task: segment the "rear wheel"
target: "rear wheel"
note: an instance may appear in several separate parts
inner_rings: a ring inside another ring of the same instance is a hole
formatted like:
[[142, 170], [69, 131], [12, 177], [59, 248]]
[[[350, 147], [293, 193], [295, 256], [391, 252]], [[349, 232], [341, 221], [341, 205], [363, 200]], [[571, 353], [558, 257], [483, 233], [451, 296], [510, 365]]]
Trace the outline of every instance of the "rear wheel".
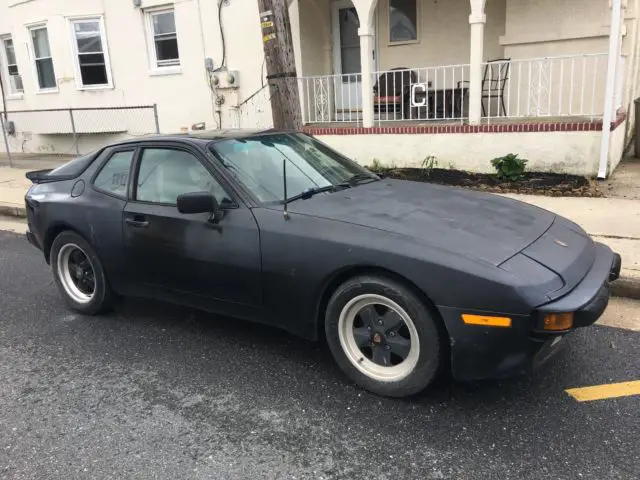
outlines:
[[58, 288], [69, 305], [74, 309], [84, 314], [93, 315], [111, 308], [113, 296], [109, 288], [101, 262], [91, 245], [73, 231], [66, 231], [61, 233], [54, 239], [51, 249], [51, 263], [55, 281]]
[[441, 362], [440, 334], [435, 320], [428, 309], [411, 290], [399, 283], [382, 277], [364, 276], [351, 279], [340, 286], [332, 296], [328, 304], [325, 321], [325, 333], [334, 358], [343, 371], [357, 384], [377, 394], [394, 397], [408, 396], [420, 392], [432, 382], [438, 373]]

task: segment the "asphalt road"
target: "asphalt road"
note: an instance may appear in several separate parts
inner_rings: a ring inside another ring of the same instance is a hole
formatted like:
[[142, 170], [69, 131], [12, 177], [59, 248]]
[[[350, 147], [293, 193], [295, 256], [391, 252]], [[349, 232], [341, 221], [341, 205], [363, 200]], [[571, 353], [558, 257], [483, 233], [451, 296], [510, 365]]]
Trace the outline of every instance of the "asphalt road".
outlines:
[[597, 325], [574, 334], [551, 363], [533, 376], [508, 381], [458, 384], [445, 377], [428, 393], [409, 400], [382, 399], [348, 384], [334, 365], [326, 348], [272, 329], [148, 301], [129, 300], [119, 305], [115, 313], [99, 318], [82, 317], [68, 310], [58, 295], [49, 270], [38, 251], [14, 234], [0, 231], [0, 478], [15, 479], [135, 478], [190, 479], [330, 479], [633, 479], [640, 473], [640, 395], [579, 403], [564, 391], [568, 388], [640, 379], [640, 332]]

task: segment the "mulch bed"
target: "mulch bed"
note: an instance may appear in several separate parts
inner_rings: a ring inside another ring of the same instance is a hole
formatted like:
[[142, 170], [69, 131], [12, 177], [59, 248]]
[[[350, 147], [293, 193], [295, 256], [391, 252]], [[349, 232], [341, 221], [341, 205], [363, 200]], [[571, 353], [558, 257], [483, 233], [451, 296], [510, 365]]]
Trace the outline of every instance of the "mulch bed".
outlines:
[[450, 169], [393, 168], [375, 171], [385, 177], [461, 187], [495, 193], [513, 193], [555, 196], [588, 197], [604, 197], [596, 181], [583, 177], [574, 175], [540, 172], [526, 172], [521, 179], [513, 182], [506, 182], [491, 174], [473, 173]]

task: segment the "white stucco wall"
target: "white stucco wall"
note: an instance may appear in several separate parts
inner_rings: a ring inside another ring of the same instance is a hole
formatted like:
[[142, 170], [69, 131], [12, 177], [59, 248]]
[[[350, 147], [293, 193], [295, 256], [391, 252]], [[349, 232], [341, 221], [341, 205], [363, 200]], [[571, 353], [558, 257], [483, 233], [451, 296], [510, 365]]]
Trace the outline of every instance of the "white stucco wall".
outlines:
[[601, 133], [593, 130], [584, 132], [507, 133], [451, 134], [435, 134], [413, 135], [409, 134], [387, 135], [322, 135], [317, 138], [363, 165], [371, 165], [374, 159], [378, 159], [383, 165], [402, 167], [420, 167], [423, 159], [429, 155], [435, 155], [438, 162], [438, 168], [453, 168], [475, 172], [494, 172], [490, 162], [493, 158], [513, 153], [529, 160], [527, 169], [539, 171], [549, 171], [582, 175], [596, 175]]
[[[11, 34], [14, 41], [17, 60], [24, 85], [24, 92], [21, 98], [8, 99], [7, 110], [116, 106], [157, 104], [161, 132], [177, 132], [198, 122], [205, 122], [208, 128], [216, 128], [218, 117], [205, 70], [205, 57], [211, 57], [216, 67], [220, 65], [223, 56], [216, 1], [180, 0], [173, 2], [180, 57], [180, 72], [172, 75], [153, 75], [150, 68], [145, 20], [141, 9], [172, 3], [165, 0], [142, 0], [142, 8], [135, 8], [131, 0], [57, 0], [53, 2], [45, 0], [0, 0], [0, 35]], [[225, 97], [221, 109], [222, 127], [231, 128], [236, 117], [232, 107], [261, 87], [263, 54], [257, 2], [230, 1], [223, 7], [222, 22], [226, 37], [226, 62], [228, 69], [239, 71], [240, 85], [239, 90], [218, 90]], [[81, 15], [103, 16], [113, 84], [113, 88], [79, 91], [76, 86], [74, 60], [67, 18]], [[38, 93], [27, 25], [46, 21], [58, 88], [56, 93]], [[12, 138], [13, 146], [27, 151], [48, 150], [57, 146], [64, 149], [68, 139], [55, 136], [30, 135], [27, 140], [19, 135]], [[129, 112], [138, 125], [138, 133], [153, 132], [155, 127], [152, 113]], [[15, 121], [19, 131], [29, 121], [23, 117], [21, 126]], [[249, 116], [245, 115], [243, 126], [251, 126]], [[92, 142], [91, 138], [83, 138], [83, 142]]]
[[[471, 12], [469, 0], [423, 0], [418, 3], [418, 42], [403, 44], [389, 44], [389, 0], [378, 0], [378, 21], [377, 25], [379, 52], [379, 66], [382, 71], [397, 67], [421, 67], [464, 64], [469, 63], [470, 41], [469, 16]], [[498, 40], [505, 32], [506, 0], [488, 0], [485, 9], [487, 20], [485, 27], [484, 50], [486, 59], [502, 58], [504, 51]]]

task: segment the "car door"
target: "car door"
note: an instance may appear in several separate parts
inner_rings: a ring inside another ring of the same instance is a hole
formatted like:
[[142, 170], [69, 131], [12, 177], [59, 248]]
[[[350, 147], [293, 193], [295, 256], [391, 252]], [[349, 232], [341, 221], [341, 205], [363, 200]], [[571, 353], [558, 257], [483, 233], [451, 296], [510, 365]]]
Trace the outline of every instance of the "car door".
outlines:
[[[167, 291], [192, 297], [198, 305], [205, 298], [212, 302], [256, 306], [262, 303], [260, 278], [261, 272], [260, 249], [258, 227], [251, 211], [218, 180], [203, 154], [194, 147], [180, 144], [170, 145], [144, 145], [137, 155], [131, 194], [123, 213], [124, 244], [132, 281], [141, 287], [150, 288], [157, 292]], [[176, 200], [181, 193], [211, 191], [223, 208], [222, 215], [216, 223], [210, 222], [211, 214], [182, 214], [177, 210]]]

